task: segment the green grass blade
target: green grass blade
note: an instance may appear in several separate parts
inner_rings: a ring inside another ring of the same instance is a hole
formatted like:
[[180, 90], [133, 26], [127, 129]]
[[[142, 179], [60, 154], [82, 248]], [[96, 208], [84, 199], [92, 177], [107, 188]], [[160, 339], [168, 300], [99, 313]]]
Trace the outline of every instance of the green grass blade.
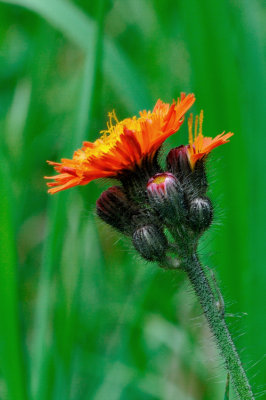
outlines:
[[266, 99], [265, 95], [266, 85], [265, 72], [266, 66], [264, 17], [258, 2], [243, 1], [241, 16], [236, 12], [235, 19], [239, 25], [239, 33], [242, 39], [241, 44], [241, 54], [244, 73], [245, 77], [243, 112], [245, 116], [244, 133], [249, 150], [246, 165], [248, 169], [248, 180], [247, 184], [250, 189], [248, 196], [249, 204], [247, 225], [249, 229], [249, 243], [250, 265], [248, 269], [244, 271], [244, 309], [248, 314], [247, 318], [248, 324], [247, 335], [249, 352], [254, 365], [250, 372], [257, 375], [254, 381], [258, 386], [264, 387], [266, 374], [266, 362], [263, 362], [263, 357], [266, 353], [265, 329], [266, 325], [265, 298], [265, 286], [266, 278], [265, 257], [266, 193], [265, 166], [265, 148], [266, 144], [265, 129], [265, 119]]
[[[38, 294], [38, 299], [36, 309], [34, 350], [33, 353], [34, 357], [32, 365], [32, 398], [47, 399], [50, 394], [46, 392], [47, 388], [46, 383], [48, 379], [49, 361], [52, 352], [53, 346], [52, 342], [47, 342], [49, 334], [48, 328], [52, 315], [50, 310], [51, 304], [49, 293], [53, 278], [53, 275], [57, 269], [61, 261], [62, 248], [66, 231], [66, 227], [68, 204], [71, 198], [71, 193], [60, 193], [57, 197], [52, 197], [50, 201], [50, 208], [49, 217], [50, 225], [48, 228], [47, 240], [44, 249], [44, 255], [43, 264], [41, 270], [40, 284]], [[101, 58], [98, 49], [101, 45], [102, 39], [102, 29], [100, 28], [97, 36], [91, 41], [92, 49], [92, 53], [86, 57], [83, 76], [81, 82], [80, 99], [77, 106], [77, 116], [76, 125], [71, 138], [67, 143], [67, 147], [66, 151], [71, 151], [85, 139], [87, 131], [91, 106], [94, 100], [94, 82]], [[63, 387], [61, 383], [62, 372], [60, 369], [59, 374], [59, 387]], [[74, 288], [72, 296], [78, 294]], [[79, 284], [79, 280], [77, 280], [77, 285]]]
[[13, 202], [10, 185], [11, 179], [6, 161], [0, 151], [0, 159], [1, 163], [0, 174], [0, 266], [0, 314], [1, 318], [0, 341], [0, 368], [4, 381], [4, 391], [7, 394], [3, 397], [7, 400], [27, 400], [26, 391], [25, 366], [23, 361], [21, 349], [21, 331], [19, 321], [18, 300], [17, 274], [15, 241], [12, 217], [14, 203]]
[[[0, 0], [2, 2], [22, 6], [31, 10], [42, 16], [71, 40], [86, 51], [91, 56], [93, 49], [93, 38], [96, 34], [97, 27], [95, 22], [81, 11], [78, 7], [68, 1], [58, 0]], [[105, 37], [104, 43], [106, 55], [105, 55], [104, 70], [108, 79], [109, 79], [114, 91], [118, 94], [121, 100], [130, 109], [137, 110], [149, 105], [149, 97], [143, 80], [121, 49], [118, 48], [109, 38]]]
[[[87, 240], [91, 243], [96, 232], [95, 227], [89, 219], [84, 220], [82, 217], [82, 211], [85, 207], [78, 192], [72, 192], [69, 197], [68, 215], [75, 215], [69, 223], [62, 253], [60, 279], [58, 279], [57, 290], [59, 299], [55, 308], [58, 309], [54, 318], [54, 330], [55, 334], [54, 349], [54, 353], [57, 354], [57, 365], [59, 366], [56, 371], [55, 380], [56, 391], [54, 396], [54, 400], [59, 400], [63, 397], [66, 400], [70, 398], [73, 378], [73, 363], [76, 353], [76, 341], [78, 334], [77, 328], [78, 320], [78, 312], [80, 304], [80, 294], [81, 290], [84, 265], [87, 259], [83, 250], [88, 246]], [[103, 29], [104, 11], [105, 0], [101, 0], [98, 4], [98, 21], [96, 34], [92, 54], [86, 57], [81, 84], [80, 102], [77, 111], [77, 117], [74, 141], [73, 145], [78, 147], [85, 138], [87, 133], [90, 129], [92, 117], [92, 110], [97, 107], [99, 99], [98, 90], [95, 90], [97, 78], [101, 69], [102, 59]], [[87, 228], [91, 226], [92, 232], [87, 236]], [[91, 254], [89, 265], [93, 264], [93, 257]], [[94, 253], [98, 243], [96, 238]], [[86, 201], [90, 201], [87, 196]]]
[[48, 388], [47, 384], [48, 378], [48, 365], [51, 358], [51, 339], [49, 335], [49, 326], [51, 319], [51, 294], [50, 292], [54, 273], [60, 260], [60, 255], [64, 236], [64, 232], [62, 228], [64, 224], [66, 212], [65, 211], [65, 202], [67, 202], [68, 192], [65, 197], [57, 197], [50, 205], [48, 216], [50, 222], [47, 231], [47, 239], [44, 246], [43, 259], [39, 281], [36, 304], [35, 315], [31, 361], [31, 377], [32, 381], [31, 385], [32, 399], [42, 399], [49, 398], [47, 392]]

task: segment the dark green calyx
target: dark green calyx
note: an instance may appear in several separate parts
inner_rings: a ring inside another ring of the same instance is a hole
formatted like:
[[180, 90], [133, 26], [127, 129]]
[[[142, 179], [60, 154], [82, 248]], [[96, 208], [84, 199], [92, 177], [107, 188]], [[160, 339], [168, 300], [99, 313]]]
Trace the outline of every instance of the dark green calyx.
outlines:
[[135, 248], [140, 254], [144, 258], [149, 261], [157, 261], [159, 262], [165, 259], [165, 255], [168, 247], [167, 239], [162, 229], [158, 226], [150, 224], [150, 225], [143, 226], [135, 230], [132, 236], [132, 241]]

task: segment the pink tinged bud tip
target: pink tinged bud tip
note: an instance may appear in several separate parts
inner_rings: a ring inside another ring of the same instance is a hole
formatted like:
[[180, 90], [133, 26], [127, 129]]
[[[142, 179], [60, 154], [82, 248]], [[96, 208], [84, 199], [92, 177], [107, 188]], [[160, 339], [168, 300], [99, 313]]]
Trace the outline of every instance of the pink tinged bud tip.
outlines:
[[165, 195], [167, 195], [167, 191], [174, 185], [178, 182], [174, 175], [168, 172], [164, 172], [166, 173], [159, 173], [157, 174], [153, 177], [149, 179], [147, 186], [147, 190], [148, 194], [151, 193], [161, 193]]

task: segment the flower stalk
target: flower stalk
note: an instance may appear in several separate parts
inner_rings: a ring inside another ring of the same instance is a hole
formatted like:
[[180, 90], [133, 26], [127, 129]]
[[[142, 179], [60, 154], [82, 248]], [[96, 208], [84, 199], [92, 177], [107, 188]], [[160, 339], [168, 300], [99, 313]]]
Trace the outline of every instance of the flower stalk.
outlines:
[[194, 253], [183, 259], [181, 263], [182, 268], [186, 273], [197, 297], [201, 305], [210, 329], [221, 355], [224, 360], [226, 368], [230, 375], [231, 380], [237, 395], [240, 400], [254, 400], [254, 396], [251, 389], [249, 382], [228, 328], [224, 317], [224, 313], [217, 303], [216, 296], [210, 284], [207, 276], [199, 261], [198, 256]]

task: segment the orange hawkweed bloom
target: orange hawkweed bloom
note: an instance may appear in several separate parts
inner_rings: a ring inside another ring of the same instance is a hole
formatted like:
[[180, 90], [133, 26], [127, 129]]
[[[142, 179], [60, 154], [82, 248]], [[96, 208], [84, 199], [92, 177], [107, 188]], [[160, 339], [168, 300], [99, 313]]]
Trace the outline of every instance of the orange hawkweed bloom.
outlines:
[[153, 110], [140, 112], [140, 117], [127, 118], [119, 122], [114, 111], [109, 114], [110, 121], [107, 125], [107, 130], [101, 132], [102, 136], [94, 142], [84, 142], [83, 147], [75, 152], [72, 159], [62, 159], [61, 163], [48, 161], [55, 169], [59, 174], [52, 177], [44, 177], [47, 179], [53, 179], [54, 181], [47, 184], [51, 188], [47, 191], [52, 194], [78, 185], [84, 185], [95, 179], [106, 177], [116, 177], [120, 175], [125, 171], [133, 171], [137, 166], [141, 167], [142, 161], [147, 159], [152, 161], [157, 151], [165, 140], [179, 129], [184, 120], [184, 115], [193, 104], [195, 100], [193, 93], [186, 96], [183, 92], [177, 102], [173, 101], [171, 105], [158, 100]]
[[228, 140], [234, 134], [230, 132], [226, 134], [224, 132], [218, 135], [214, 138], [208, 137], [204, 137], [202, 133], [203, 115], [203, 109], [198, 117], [197, 115], [195, 119], [194, 134], [194, 139], [193, 136], [193, 116], [191, 113], [188, 120], [189, 138], [189, 144], [187, 147], [187, 155], [192, 169], [193, 171], [196, 161], [205, 157], [216, 147], [217, 147], [228, 142]]

